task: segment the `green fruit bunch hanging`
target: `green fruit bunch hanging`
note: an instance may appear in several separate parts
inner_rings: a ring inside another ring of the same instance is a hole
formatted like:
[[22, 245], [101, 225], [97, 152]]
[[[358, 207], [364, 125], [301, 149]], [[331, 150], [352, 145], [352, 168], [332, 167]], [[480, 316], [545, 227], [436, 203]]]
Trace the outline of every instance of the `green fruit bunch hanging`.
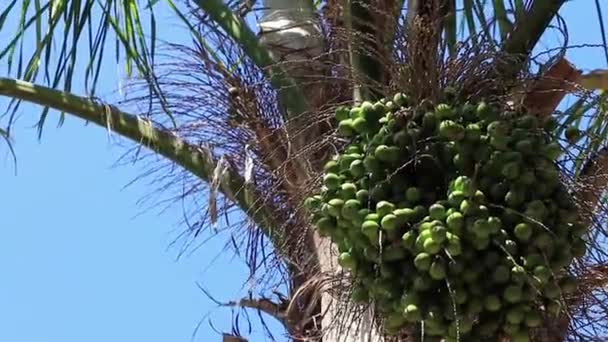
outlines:
[[305, 203], [320, 234], [330, 237], [339, 248], [339, 264], [352, 274], [353, 284], [352, 300], [362, 303], [372, 303], [383, 316], [387, 333], [397, 332], [404, 327], [413, 326], [423, 329], [425, 336], [443, 337], [446, 341], [467, 340], [496, 340], [496, 336], [510, 336], [513, 342], [528, 341], [530, 329], [538, 327], [544, 317], [558, 316], [563, 309], [563, 296], [575, 290], [576, 285], [566, 270], [574, 258], [584, 255], [586, 248], [583, 238], [587, 228], [582, 225], [572, 198], [563, 184], [555, 161], [562, 151], [559, 145], [551, 140], [552, 121], [541, 123], [535, 116], [506, 110], [485, 103], [441, 104], [434, 106], [413, 106], [404, 94], [398, 94], [389, 101], [385, 99], [374, 104], [367, 102], [351, 109], [339, 108], [336, 113], [339, 134], [349, 140], [342, 153], [325, 164], [321, 193], [307, 199]]

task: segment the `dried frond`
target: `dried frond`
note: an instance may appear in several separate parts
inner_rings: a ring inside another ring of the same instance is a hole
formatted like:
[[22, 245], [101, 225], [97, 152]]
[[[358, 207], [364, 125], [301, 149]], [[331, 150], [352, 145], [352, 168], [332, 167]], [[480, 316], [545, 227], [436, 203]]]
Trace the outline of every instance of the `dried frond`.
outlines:
[[222, 339], [223, 342], [245, 342], [249, 341], [247, 339], [242, 337], [224, 333]]

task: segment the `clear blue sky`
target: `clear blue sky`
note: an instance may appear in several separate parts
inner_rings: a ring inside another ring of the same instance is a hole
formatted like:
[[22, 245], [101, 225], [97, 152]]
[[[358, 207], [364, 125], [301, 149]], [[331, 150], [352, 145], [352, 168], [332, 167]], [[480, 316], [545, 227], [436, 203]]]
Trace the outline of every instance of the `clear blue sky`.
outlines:
[[[125, 149], [110, 145], [106, 131], [95, 127], [85, 127], [79, 119], [67, 118], [64, 127], [55, 128], [56, 113], [52, 114], [41, 144], [36, 139], [35, 129], [31, 128], [40, 110], [28, 105], [21, 107], [22, 120], [14, 132], [18, 157], [18, 172], [16, 176], [6, 146], [0, 144], [0, 211], [3, 220], [0, 226], [0, 341], [23, 342], [136, 342], [188, 342], [200, 319], [205, 319], [195, 341], [220, 341], [220, 336], [209, 327], [208, 318], [221, 330], [230, 327], [230, 310], [218, 308], [200, 292], [195, 283], [200, 282], [218, 298], [227, 300], [237, 298], [247, 273], [241, 262], [221, 252], [225, 239], [221, 237], [208, 243], [194, 254], [175, 261], [179, 249], [167, 247], [184, 228], [177, 225], [181, 217], [179, 205], [159, 215], [156, 209], [139, 214], [144, 208], [135, 202], [148, 192], [145, 181], [124, 189], [124, 185], [140, 174], [141, 168], [126, 166], [112, 168], [113, 163]], [[565, 5], [561, 13], [569, 23], [570, 43], [601, 43], [599, 28], [592, 1], [576, 0]], [[601, 49], [570, 50], [568, 57], [579, 67], [587, 70], [607, 66]], [[111, 91], [116, 88], [116, 65], [109, 64], [101, 82], [102, 90]], [[260, 326], [256, 325], [249, 341], [264, 341]], [[549, 33], [542, 48], [554, 47], [556, 34]], [[7, 101], [0, 97], [0, 108], [5, 108]], [[4, 46], [7, 38], [0, 36], [0, 46]], [[6, 69], [0, 63], [0, 73]]]

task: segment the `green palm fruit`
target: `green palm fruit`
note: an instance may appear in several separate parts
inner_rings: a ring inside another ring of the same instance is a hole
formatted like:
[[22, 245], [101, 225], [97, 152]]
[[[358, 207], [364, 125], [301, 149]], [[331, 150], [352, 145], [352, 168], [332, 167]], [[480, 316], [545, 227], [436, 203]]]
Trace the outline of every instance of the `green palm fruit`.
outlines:
[[543, 128], [547, 131], [552, 133], [553, 132], [556, 130], [559, 125], [559, 123], [557, 119], [553, 117], [550, 117], [546, 118], [543, 124]]
[[413, 209], [409, 208], [401, 208], [403, 209], [398, 209], [394, 210], [393, 214], [397, 217], [398, 222], [401, 224], [409, 223], [413, 223], [415, 219], [415, 212]]
[[502, 284], [507, 283], [510, 278], [511, 271], [510, 268], [505, 265], [498, 265], [494, 270], [492, 277], [493, 281], [498, 284]]
[[458, 141], [463, 139], [465, 135], [465, 129], [462, 125], [455, 122], [451, 120], [445, 120], [440, 123], [439, 128], [439, 134], [443, 137], [451, 141]]
[[487, 103], [482, 101], [477, 104], [476, 111], [477, 116], [481, 119], [489, 119], [493, 118], [494, 114], [493, 110]]
[[446, 208], [442, 205], [438, 203], [435, 203], [429, 207], [429, 214], [432, 219], [437, 220], [444, 220], [446, 216]]
[[431, 265], [432, 261], [432, 257], [430, 254], [426, 253], [419, 253], [414, 259], [414, 264], [416, 268], [420, 271], [428, 271]]
[[487, 295], [484, 301], [484, 306], [485, 310], [492, 312], [496, 312], [500, 310], [502, 305], [501, 306], [501, 301], [499, 297], [495, 295]]
[[520, 166], [518, 162], [509, 162], [504, 165], [501, 171], [503, 176], [507, 179], [510, 180], [514, 180], [518, 178], [520, 174]]
[[542, 317], [538, 311], [534, 310], [531, 310], [526, 313], [525, 314], [524, 321], [525, 325], [529, 328], [535, 328], [539, 327], [542, 323]]
[[407, 189], [405, 196], [407, 201], [413, 204], [417, 204], [420, 201], [421, 197], [421, 191], [419, 188], [415, 187], [411, 187]]
[[358, 117], [358, 118], [352, 120], [352, 127], [354, 131], [360, 134], [368, 133], [370, 129], [370, 125], [367, 120], [362, 117]]
[[556, 142], [551, 142], [544, 147], [543, 153], [546, 158], [550, 160], [555, 160], [560, 156], [563, 151], [562, 147]]
[[369, 194], [368, 190], [364, 189], [360, 189], [362, 190], [358, 190], [355, 195], [356, 199], [363, 203], [367, 202], [369, 198]]
[[414, 231], [409, 231], [405, 233], [404, 233], [402, 237], [402, 243], [404, 247], [410, 251], [414, 251], [415, 243], [417, 236]]
[[351, 253], [346, 252], [339, 254], [338, 261], [339, 265], [344, 268], [351, 271], [355, 270], [357, 265], [355, 260], [351, 254]]
[[409, 100], [405, 94], [401, 93], [394, 94], [393, 101], [397, 107], [404, 107], [408, 105], [409, 104]]
[[370, 241], [374, 243], [378, 241], [379, 235], [380, 226], [377, 221], [365, 220], [361, 227], [361, 231]]
[[412, 304], [408, 304], [404, 310], [403, 315], [408, 322], [412, 323], [420, 321], [422, 318], [422, 314], [420, 310], [417, 305]]
[[432, 262], [429, 269], [429, 274], [432, 279], [436, 280], [440, 280], [445, 279], [446, 275], [446, 266], [444, 261], [439, 259]]
[[552, 274], [550, 269], [542, 265], [539, 265], [533, 268], [533, 275], [539, 280], [540, 284], [546, 284], [550, 279]]
[[516, 303], [520, 301], [522, 297], [522, 290], [520, 286], [515, 285], [511, 285], [511, 286], [506, 287], [503, 293], [503, 297], [507, 303]]
[[350, 137], [354, 135], [355, 134], [354, 123], [352, 119], [346, 119], [339, 122], [338, 129], [339, 134], [345, 137]]
[[524, 116], [516, 120], [516, 127], [531, 130], [538, 128], [538, 120], [536, 116], [532, 115], [524, 115]]
[[581, 136], [581, 132], [577, 127], [571, 126], [566, 129], [565, 133], [565, 137], [570, 144], [575, 144], [579, 140]]
[[460, 232], [462, 229], [464, 225], [464, 216], [459, 212], [454, 212], [447, 217], [446, 222], [447, 225], [450, 231], [455, 232]]
[[340, 177], [337, 174], [333, 173], [328, 173], [324, 176], [323, 181], [323, 183], [328, 189], [332, 190], [336, 190], [340, 188], [342, 181]]
[[358, 212], [361, 208], [361, 204], [358, 200], [354, 199], [351, 199], [346, 201], [342, 207], [341, 211], [342, 217], [351, 220], [357, 217], [358, 216]]
[[375, 148], [374, 155], [379, 161], [391, 163], [397, 162], [399, 159], [400, 151], [398, 147], [394, 146], [381, 145]]
[[523, 311], [519, 306], [515, 306], [508, 310], [506, 314], [506, 319], [508, 323], [515, 325], [517, 325], [523, 322], [525, 315]]
[[434, 132], [437, 128], [439, 122], [438, 115], [433, 112], [428, 112], [424, 114], [422, 121], [422, 127], [426, 130], [430, 132]]
[[534, 146], [533, 142], [529, 139], [523, 139], [516, 142], [515, 147], [516, 150], [526, 155], [532, 154], [534, 151]]
[[335, 114], [335, 119], [339, 122], [348, 119], [350, 111], [346, 108], [347, 107], [341, 106], [337, 108]]
[[382, 229], [383, 229], [390, 232], [390, 231], [394, 231], [398, 226], [398, 221], [397, 217], [393, 214], [387, 214], [382, 217], [381, 221], [381, 225]]
[[324, 166], [324, 172], [327, 173], [336, 173], [340, 172], [338, 161], [334, 160], [329, 160]]
[[445, 119], [451, 119], [455, 116], [455, 112], [450, 105], [443, 103], [437, 105], [435, 109], [435, 113], [438, 117], [438, 118], [442, 120]]
[[407, 130], [404, 129], [397, 132], [393, 135], [393, 143], [398, 146], [403, 148], [404, 147], [409, 146], [407, 145], [411, 143], [412, 139], [410, 135]]
[[431, 254], [438, 254], [441, 249], [441, 244], [431, 238], [427, 238], [423, 243], [423, 249], [426, 253]]
[[342, 184], [341, 183], [339, 192], [341, 196], [341, 198], [346, 199], [350, 199], [355, 197], [357, 191], [357, 187], [355, 184], [348, 182]]
[[526, 223], [520, 223], [516, 225], [514, 229], [514, 233], [517, 239], [524, 242], [529, 241], [532, 235], [533, 231], [532, 227], [530, 224]]
[[381, 201], [376, 204], [376, 211], [379, 216], [382, 217], [386, 215], [390, 214], [395, 210], [395, 206], [393, 203], [386, 201]]
[[435, 224], [431, 229], [431, 239], [435, 242], [439, 244], [441, 244], [446, 240], [447, 236], [447, 231], [446, 227], [441, 224]]
[[446, 237], [448, 242], [447, 243], [446, 249], [450, 256], [454, 257], [462, 254], [462, 247], [460, 239], [458, 236], [447, 232]]

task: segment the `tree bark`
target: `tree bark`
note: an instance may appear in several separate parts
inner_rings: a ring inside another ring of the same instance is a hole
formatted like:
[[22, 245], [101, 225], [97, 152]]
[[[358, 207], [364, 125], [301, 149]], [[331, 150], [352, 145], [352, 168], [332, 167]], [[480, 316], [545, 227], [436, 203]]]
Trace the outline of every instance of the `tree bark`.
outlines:
[[[362, 315], [354, 310], [344, 311], [345, 303], [341, 302], [344, 298], [335, 298], [329, 291], [323, 291], [321, 302], [323, 335], [322, 342], [379, 342], [384, 340], [374, 321], [374, 311], [369, 307]], [[336, 275], [340, 271], [340, 267], [336, 261], [337, 249], [328, 238], [322, 238], [317, 235], [316, 241], [321, 271], [329, 277]]]

